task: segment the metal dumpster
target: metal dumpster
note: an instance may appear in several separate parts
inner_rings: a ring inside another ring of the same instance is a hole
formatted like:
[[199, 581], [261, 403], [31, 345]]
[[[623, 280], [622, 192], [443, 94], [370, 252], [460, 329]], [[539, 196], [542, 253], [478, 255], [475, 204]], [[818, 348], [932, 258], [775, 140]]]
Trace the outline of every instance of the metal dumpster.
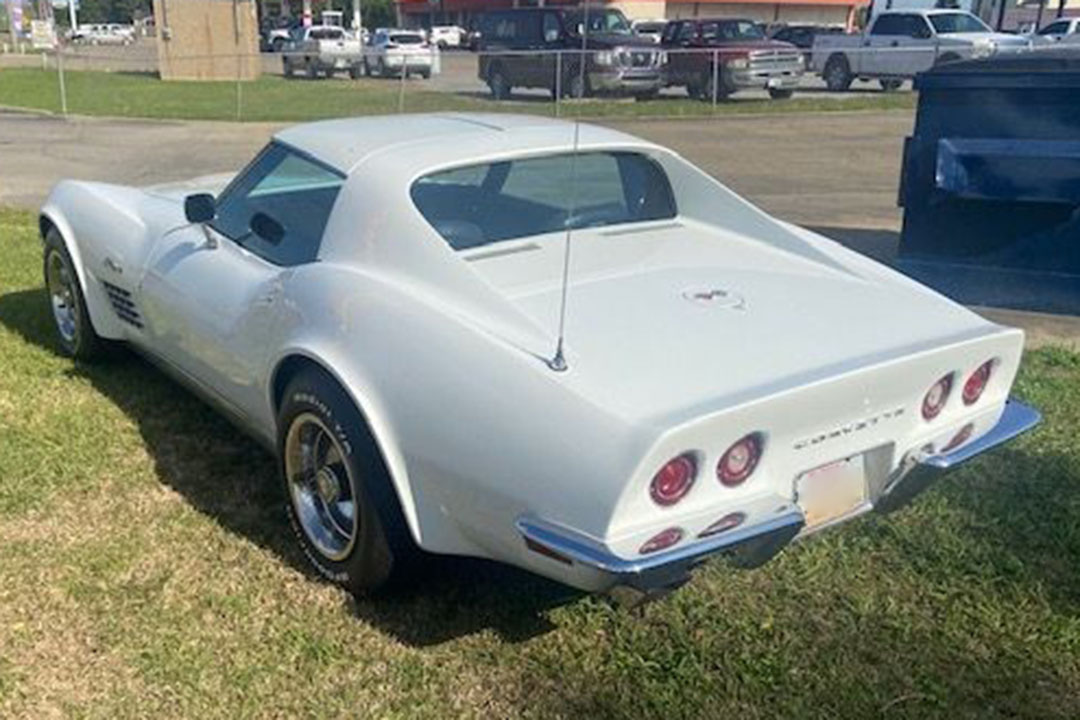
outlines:
[[906, 273], [963, 303], [1080, 314], [1080, 48], [1070, 50], [1047, 50], [945, 65], [918, 76], [919, 103], [914, 134], [905, 141], [899, 200], [904, 216], [898, 263]]

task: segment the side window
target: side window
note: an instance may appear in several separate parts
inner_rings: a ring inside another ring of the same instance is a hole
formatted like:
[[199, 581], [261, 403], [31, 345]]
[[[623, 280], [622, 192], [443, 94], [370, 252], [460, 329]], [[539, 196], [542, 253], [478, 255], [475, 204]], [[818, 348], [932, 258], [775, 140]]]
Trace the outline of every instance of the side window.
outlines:
[[677, 38], [680, 42], [682, 42], [693, 40], [696, 34], [696, 27], [694, 23], [690, 22], [682, 22], [679, 27]]
[[903, 16], [895, 15], [881, 15], [875, 22], [871, 30], [871, 35], [880, 36], [890, 36], [907, 34], [905, 32]]
[[904, 33], [909, 37], [919, 39], [924, 39], [931, 38], [933, 34], [929, 25], [925, 18], [919, 15], [909, 15], [905, 17], [908, 32]]
[[662, 34], [662, 42], [667, 43], [673, 42], [675, 38], [681, 23], [677, 22], [668, 22], [664, 27]]
[[[344, 176], [277, 143], [267, 147], [245, 171], [222, 194], [218, 201], [218, 214], [212, 226], [219, 232], [255, 254], [276, 265], [289, 266], [315, 261], [330, 213], [344, 182]], [[283, 227], [285, 233], [279, 242], [271, 242], [254, 234], [251, 230], [252, 220], [257, 213], [264, 213]]]
[[544, 42], [549, 43], [557, 42], [560, 38], [561, 34], [560, 24], [557, 15], [551, 12], [545, 12], [543, 15], [542, 27], [543, 31], [543, 38]]
[[1068, 21], [1059, 21], [1050, 24], [1039, 31], [1039, 35], [1048, 35], [1065, 34], [1068, 30]]

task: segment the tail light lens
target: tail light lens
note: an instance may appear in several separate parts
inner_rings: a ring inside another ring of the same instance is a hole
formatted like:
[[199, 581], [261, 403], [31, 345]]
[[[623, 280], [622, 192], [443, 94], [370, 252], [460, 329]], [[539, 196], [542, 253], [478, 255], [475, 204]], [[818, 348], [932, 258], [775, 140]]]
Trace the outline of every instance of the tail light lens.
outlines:
[[743, 523], [746, 518], [746, 514], [742, 512], [731, 512], [710, 525], [699, 533], [698, 537], [704, 538], [719, 534], [737, 527]]
[[721, 483], [728, 487], [735, 487], [745, 481], [754, 471], [760, 459], [762, 451], [762, 437], [760, 433], [752, 433], [740, 439], [727, 450], [721, 458], [717, 465], [717, 476]]
[[678, 527], [671, 527], [659, 533], [648, 540], [640, 547], [639, 554], [648, 554], [660, 551], [670, 547], [679, 542], [684, 537], [684, 531]]
[[662, 506], [669, 506], [673, 505], [683, 498], [689, 491], [693, 484], [697, 473], [697, 464], [692, 454], [686, 453], [671, 460], [662, 467], [653, 478], [650, 485], [650, 496], [655, 503]]
[[972, 435], [974, 431], [974, 424], [968, 423], [944, 446], [940, 450], [941, 453], [947, 453], [957, 448], [966, 442]]
[[964, 405], [971, 405], [978, 401], [987, 385], [993, 370], [993, 360], [984, 363], [969, 376], [964, 385], [962, 394]]
[[940, 379], [929, 389], [924, 398], [922, 405], [922, 414], [925, 420], [930, 421], [937, 417], [944, 407], [951, 391], [953, 382], [953, 374], [950, 373]]

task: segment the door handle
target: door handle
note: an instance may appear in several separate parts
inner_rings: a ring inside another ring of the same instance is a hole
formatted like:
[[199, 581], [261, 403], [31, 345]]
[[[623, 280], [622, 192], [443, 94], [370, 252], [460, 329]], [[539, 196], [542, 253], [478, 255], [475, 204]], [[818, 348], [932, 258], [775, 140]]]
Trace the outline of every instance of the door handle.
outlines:
[[895, 41], [895, 40], [891, 42], [891, 47], [898, 47], [899, 45], [899, 41]]

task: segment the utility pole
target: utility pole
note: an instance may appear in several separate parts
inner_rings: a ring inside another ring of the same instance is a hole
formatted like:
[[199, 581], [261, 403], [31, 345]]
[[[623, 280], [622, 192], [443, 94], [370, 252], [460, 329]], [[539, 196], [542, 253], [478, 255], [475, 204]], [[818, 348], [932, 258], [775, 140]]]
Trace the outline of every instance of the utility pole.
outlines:
[[361, 10], [361, 0], [353, 0], [353, 28], [356, 33], [361, 34], [362, 21]]
[[74, 32], [77, 28], [77, 21], [76, 0], [67, 0], [71, 30]]

